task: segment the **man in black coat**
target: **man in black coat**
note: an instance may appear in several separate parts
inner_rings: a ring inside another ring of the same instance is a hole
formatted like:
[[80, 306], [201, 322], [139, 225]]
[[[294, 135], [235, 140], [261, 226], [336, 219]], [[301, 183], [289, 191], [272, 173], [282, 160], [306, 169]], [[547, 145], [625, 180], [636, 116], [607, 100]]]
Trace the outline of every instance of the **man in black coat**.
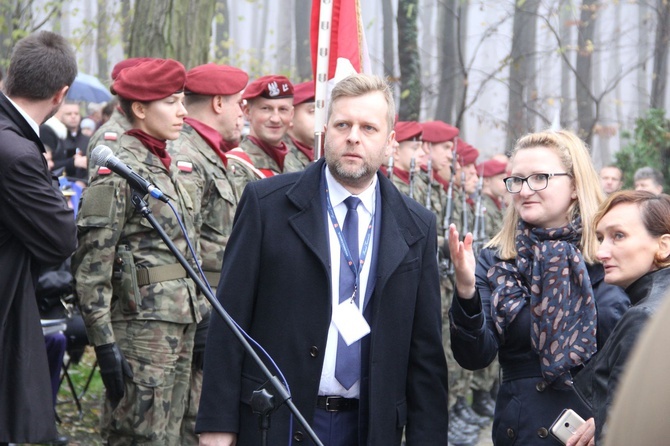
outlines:
[[0, 443], [37, 443], [51, 440], [57, 437], [46, 353], [35, 294], [35, 286], [41, 266], [60, 264], [73, 253], [77, 242], [74, 218], [47, 167], [38, 133], [39, 125], [56, 112], [76, 75], [77, 67], [73, 50], [64, 38], [51, 32], [38, 32], [19, 41], [13, 51], [5, 84], [4, 94], [0, 94], [0, 289], [2, 293], [0, 306]]
[[[289, 384], [293, 401], [326, 445], [400, 445], [403, 429], [408, 445], [447, 445], [448, 417], [447, 367], [441, 341], [440, 293], [436, 256], [436, 220], [433, 214], [402, 194], [377, 170], [390, 154], [395, 106], [387, 85], [378, 76], [354, 75], [343, 80], [333, 89], [325, 143], [325, 157], [302, 172], [277, 176], [249, 184], [240, 201], [233, 230], [226, 249], [217, 298], [239, 324], [273, 357]], [[204, 361], [204, 382], [196, 429], [202, 445], [260, 445], [258, 422], [249, 405], [250, 394], [266, 380], [223, 322], [216, 314], [211, 323]], [[310, 444], [303, 428], [294, 420], [290, 429], [290, 413], [284, 404], [272, 414], [267, 445], [288, 444], [289, 438]], [[353, 380], [338, 374], [343, 334], [360, 354], [359, 365], [349, 367]], [[358, 244], [347, 241], [351, 197], [359, 198]], [[342, 301], [339, 294], [347, 274], [353, 272], [359, 279]], [[354, 254], [361, 262], [341, 260], [341, 253]], [[369, 334], [353, 333], [359, 328], [369, 326]]]

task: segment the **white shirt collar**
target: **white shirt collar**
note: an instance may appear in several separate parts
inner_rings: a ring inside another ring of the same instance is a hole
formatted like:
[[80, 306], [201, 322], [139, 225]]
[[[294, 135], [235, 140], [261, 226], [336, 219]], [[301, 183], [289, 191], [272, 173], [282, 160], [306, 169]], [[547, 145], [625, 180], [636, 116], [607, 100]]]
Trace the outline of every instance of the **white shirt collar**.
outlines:
[[10, 102], [24, 118], [35, 132], [38, 137], [40, 136], [39, 128], [39, 124], [31, 117], [17, 104], [6, 95], [5, 96]]
[[[342, 203], [347, 198], [353, 194], [349, 191], [333, 177], [328, 167], [325, 166], [326, 181], [332, 206], [335, 208]], [[374, 175], [373, 179], [368, 187], [361, 193], [355, 196], [361, 199], [361, 203], [365, 208], [369, 214], [373, 214], [374, 210], [375, 194], [377, 181], [377, 175]]]

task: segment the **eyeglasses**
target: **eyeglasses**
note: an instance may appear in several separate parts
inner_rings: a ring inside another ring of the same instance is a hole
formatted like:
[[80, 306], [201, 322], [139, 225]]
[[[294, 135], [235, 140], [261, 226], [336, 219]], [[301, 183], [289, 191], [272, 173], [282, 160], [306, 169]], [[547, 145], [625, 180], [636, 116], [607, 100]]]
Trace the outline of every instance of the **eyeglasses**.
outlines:
[[568, 173], [538, 173], [527, 176], [526, 178], [511, 176], [503, 179], [508, 192], [515, 194], [521, 192], [523, 184], [525, 181], [531, 191], [540, 191], [547, 188], [549, 179], [556, 176], [572, 176]]

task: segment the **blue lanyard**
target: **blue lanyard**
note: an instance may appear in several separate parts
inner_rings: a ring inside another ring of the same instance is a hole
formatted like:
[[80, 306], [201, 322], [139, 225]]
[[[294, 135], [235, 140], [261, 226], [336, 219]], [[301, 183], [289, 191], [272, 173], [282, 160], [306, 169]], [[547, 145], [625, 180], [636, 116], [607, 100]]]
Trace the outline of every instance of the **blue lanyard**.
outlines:
[[360, 283], [360, 274], [366, 258], [370, 243], [374, 218], [374, 209], [368, 226], [361, 251], [359, 257], [359, 265], [354, 265], [349, 248], [345, 240], [340, 226], [335, 215], [329, 195], [329, 191], [327, 187], [326, 188], [327, 210], [340, 245], [340, 247], [350, 268], [355, 275], [355, 282], [354, 291], [351, 298], [354, 299]]

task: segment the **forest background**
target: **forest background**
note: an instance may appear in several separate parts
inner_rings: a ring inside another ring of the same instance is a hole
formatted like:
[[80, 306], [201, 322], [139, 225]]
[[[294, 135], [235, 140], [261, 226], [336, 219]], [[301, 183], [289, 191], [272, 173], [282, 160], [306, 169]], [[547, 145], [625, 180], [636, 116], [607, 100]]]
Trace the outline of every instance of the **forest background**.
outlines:
[[[654, 165], [669, 178], [670, 126], [665, 113], [668, 100], [668, 43], [670, 39], [670, 3], [664, 0], [361, 0], [361, 16], [374, 74], [385, 75], [394, 85], [401, 120], [440, 119], [460, 127], [462, 137], [483, 152], [479, 160], [510, 149], [516, 139], [527, 132], [558, 125], [575, 131], [590, 144], [596, 167], [617, 162], [624, 170], [629, 184], [633, 170], [642, 165]], [[76, 47], [81, 72], [95, 75], [108, 86], [111, 67], [125, 57], [146, 56], [176, 58], [188, 68], [207, 62], [225, 63], [245, 69], [252, 77], [279, 72], [298, 82], [312, 78], [309, 35], [312, 0], [1, 0], [0, 5], [0, 64], [6, 68], [13, 44], [22, 36], [43, 28], [64, 34]]]

